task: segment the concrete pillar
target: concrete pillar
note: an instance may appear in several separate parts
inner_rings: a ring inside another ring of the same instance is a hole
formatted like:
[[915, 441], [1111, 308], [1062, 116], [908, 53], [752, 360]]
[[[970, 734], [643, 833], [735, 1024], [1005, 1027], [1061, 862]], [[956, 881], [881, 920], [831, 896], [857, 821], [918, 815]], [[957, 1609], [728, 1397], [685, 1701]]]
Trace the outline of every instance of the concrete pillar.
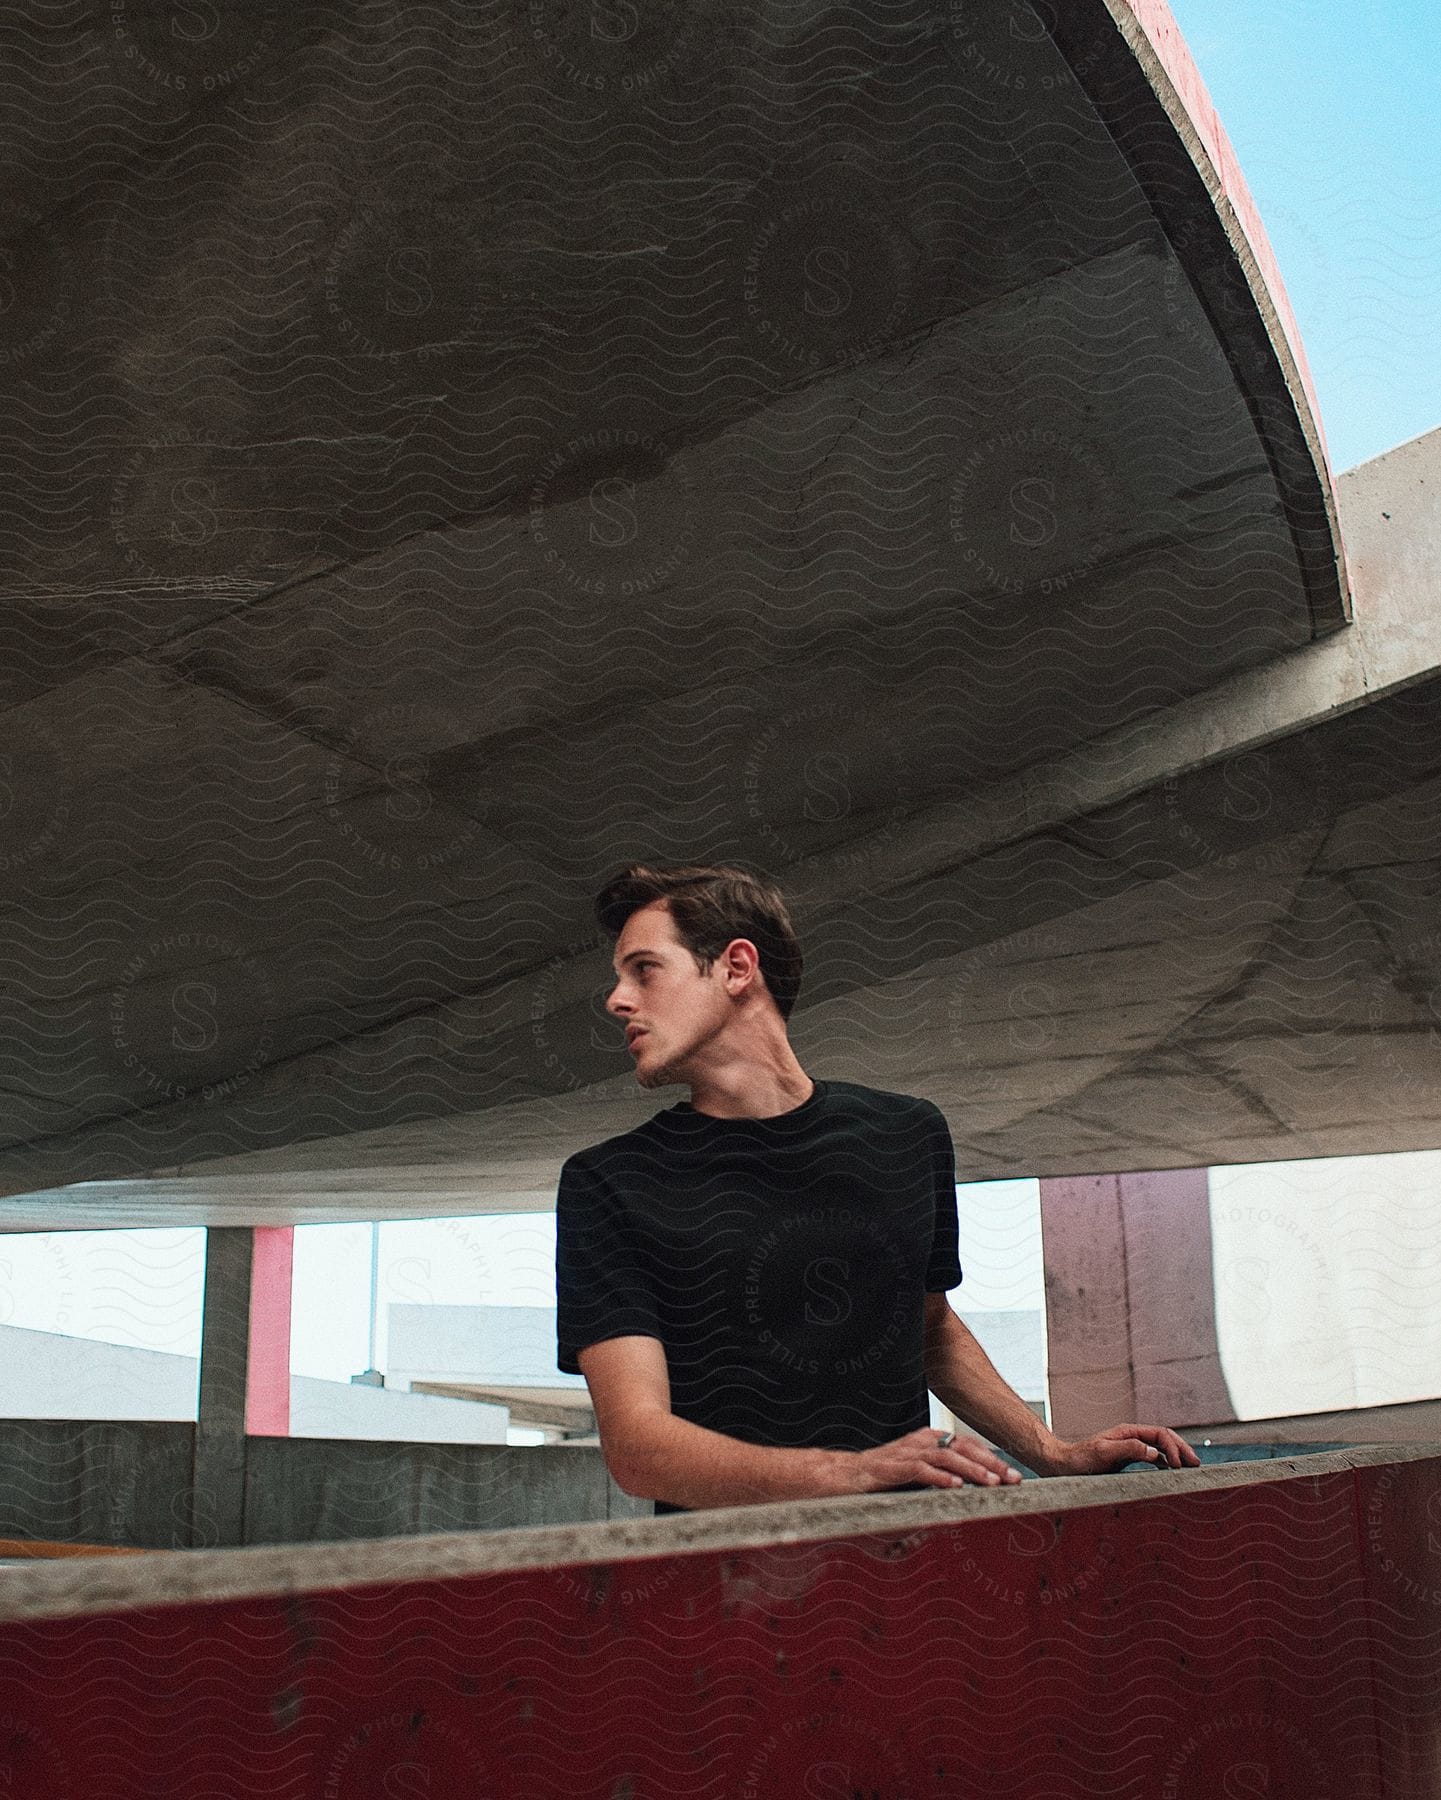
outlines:
[[1182, 1426], [1236, 1417], [1219, 1361], [1215, 1324], [1207, 1169], [1041, 1179], [1039, 1183], [1045, 1256], [1049, 1384], [1053, 1428], [1064, 1437], [1079, 1437], [1126, 1420]]
[[1215, 1287], [1210, 1218], [1208, 1169], [1196, 1168], [1120, 1176], [1122, 1213], [1126, 1235], [1131, 1347], [1137, 1419], [1149, 1422], [1184, 1425], [1234, 1419], [1236, 1415], [1220, 1364], [1215, 1311]]
[[252, 1428], [263, 1435], [288, 1435], [290, 1288], [293, 1228], [209, 1227], [207, 1232], [198, 1407], [194, 1444], [188, 1542], [193, 1546], [239, 1545], [244, 1542], [247, 1432]]
[[243, 1542], [246, 1380], [248, 1363], [249, 1311], [253, 1233], [249, 1228], [207, 1228], [197, 1422], [194, 1444], [190, 1526], [191, 1546], [237, 1545]]
[[1075, 1437], [1133, 1417], [1134, 1393], [1124, 1242], [1117, 1175], [1043, 1179], [1039, 1182], [1044, 1246], [1049, 1390], [1052, 1428], [1064, 1437]]

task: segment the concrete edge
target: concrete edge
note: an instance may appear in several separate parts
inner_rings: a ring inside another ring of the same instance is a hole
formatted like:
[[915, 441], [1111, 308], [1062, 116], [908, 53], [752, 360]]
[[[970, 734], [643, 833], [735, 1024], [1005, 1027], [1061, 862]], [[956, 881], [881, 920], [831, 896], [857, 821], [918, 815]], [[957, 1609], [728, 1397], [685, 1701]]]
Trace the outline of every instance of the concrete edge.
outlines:
[[880, 1533], [906, 1536], [947, 1524], [1003, 1516], [1090, 1510], [1296, 1479], [1317, 1479], [1358, 1469], [1441, 1459], [1441, 1444], [1361, 1446], [1313, 1455], [1108, 1477], [1064, 1477], [1002, 1489], [977, 1488], [912, 1494], [892, 1493], [725, 1508], [652, 1519], [209, 1551], [158, 1551], [130, 1558], [72, 1559], [61, 1564], [6, 1570], [0, 1580], [0, 1620], [19, 1622], [386, 1586], [405, 1581], [430, 1581], [647, 1558], [839, 1540]]
[[[1166, 0], [1098, 0], [1132, 57], [1207, 195], [1215, 225], [1223, 235], [1254, 306], [1316, 484], [1313, 497], [1329, 534], [1330, 554], [1325, 563], [1298, 538], [1294, 539], [1302, 568], [1306, 570], [1314, 638], [1322, 638], [1350, 623], [1353, 615], [1349, 577], [1329, 454], [1300, 330], [1261, 217], [1197, 65]], [[1269, 428], [1257, 430], [1288, 512], [1300, 499], [1276, 465]], [[1207, 253], [1199, 243], [1184, 255], [1173, 230], [1167, 232], [1188, 275], [1207, 265]], [[1218, 338], [1239, 379], [1236, 347], [1218, 328]], [[1321, 596], [1316, 581], [1334, 582], [1334, 594]]]

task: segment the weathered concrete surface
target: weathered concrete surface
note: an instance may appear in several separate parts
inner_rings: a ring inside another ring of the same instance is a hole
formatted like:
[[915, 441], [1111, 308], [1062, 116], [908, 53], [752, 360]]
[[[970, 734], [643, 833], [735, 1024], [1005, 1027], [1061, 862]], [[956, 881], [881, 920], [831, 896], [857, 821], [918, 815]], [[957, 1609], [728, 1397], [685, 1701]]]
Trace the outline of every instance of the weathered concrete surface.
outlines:
[[0, 1420], [0, 1536], [68, 1539], [77, 1543], [169, 1548], [188, 1543], [191, 1526], [191, 1461], [195, 1427], [167, 1422], [103, 1420], [8, 1420]]
[[1224, 1420], [1191, 1428], [1197, 1438], [1209, 1437], [1212, 1445], [1229, 1454], [1229, 1447], [1269, 1440], [1291, 1445], [1330, 1444], [1339, 1441], [1363, 1441], [1369, 1445], [1402, 1444], [1441, 1441], [1441, 1401], [1431, 1400], [1387, 1406], [1356, 1408], [1258, 1421]]
[[[296, 1545], [578, 1525], [651, 1518], [651, 1502], [627, 1495], [611, 1481], [599, 1449], [588, 1446], [478, 1447], [255, 1438], [248, 1440], [243, 1543], [251, 1546]], [[193, 1426], [185, 1422], [0, 1420], [0, 1538], [162, 1551], [223, 1549], [193, 1491]], [[1273, 1455], [1279, 1446], [1347, 1444], [1354, 1432], [1375, 1443], [1411, 1444], [1435, 1434], [1441, 1407], [1431, 1405], [1207, 1427], [1216, 1447], [1199, 1453], [1214, 1460]]]
[[[599, 1449], [586, 1446], [465, 1446], [252, 1437], [245, 1441], [238, 1543], [294, 1543], [578, 1523], [650, 1516], [651, 1503], [628, 1496], [612, 1482]], [[213, 1495], [196, 1489], [193, 1471], [194, 1427], [186, 1422], [0, 1421], [0, 1535], [167, 1550], [218, 1547], [226, 1542]]]
[[347, 1443], [292, 1439], [252, 1439], [249, 1446], [246, 1543], [300, 1543], [454, 1531], [495, 1530], [650, 1517], [652, 1504], [625, 1494], [609, 1476], [600, 1449], [583, 1445], [514, 1447]]
[[589, 1565], [686, 1552], [740, 1551], [766, 1545], [821, 1543], [871, 1533], [906, 1534], [955, 1522], [1048, 1515], [1149, 1501], [1161, 1496], [1211, 1493], [1342, 1472], [1435, 1461], [1441, 1444], [1355, 1446], [1318, 1455], [1102, 1477], [1071, 1477], [1023, 1483], [1008, 1489], [969, 1487], [946, 1492], [874, 1495], [709, 1510], [686, 1514], [480, 1534], [456, 1532], [355, 1543], [326, 1543], [180, 1552], [86, 1569], [71, 1566], [25, 1569], [0, 1585], [0, 1621], [59, 1617], [282, 1594], [320, 1593], [407, 1581], [440, 1580], [566, 1565]]
[[1208, 1202], [1207, 1169], [1048, 1179], [1039, 1184], [1046, 1267], [1046, 1356], [1049, 1423], [1062, 1437], [1081, 1438], [1123, 1419], [1163, 1420], [1180, 1430], [1197, 1421], [1235, 1418], [1219, 1352]]
[[[0, 1185], [16, 1193], [266, 1151], [303, 1179], [385, 1157], [378, 1139], [288, 1164], [295, 1143], [392, 1132], [399, 1162], [465, 1169], [453, 1209], [546, 1202], [559, 1153], [638, 1111], [615, 1035], [598, 1015], [589, 892], [630, 856], [742, 858], [794, 883], [812, 971], [800, 1027], [819, 1058], [922, 969], [994, 940], [940, 821], [947, 809], [1043, 784], [1059, 760], [1343, 626], [1349, 611], [1319, 435], [1244, 188], [1182, 56], [1157, 6], [970, 9], [913, 1], [799, 19], [791, 9], [656, 8], [626, 50], [540, 26], [522, 9], [294, 8], [241, 45], [239, 15], [204, 44], [154, 33], [147, 13], [103, 20], [65, 41], [65, 84], [44, 79], [58, 46], [18, 25], [15, 108], [35, 129], [14, 181], [34, 325], [0, 369], [11, 423], [0, 450], [17, 498], [2, 552], [15, 804], [0, 879], [21, 1028], [5, 1088]], [[867, 1052], [867, 1074], [956, 1095], [970, 1050], [919, 1034], [904, 1058]], [[327, 1218], [389, 1211], [346, 1174]], [[229, 1221], [299, 1216], [275, 1183]]]
[[0, 1420], [0, 1535], [147, 1548], [177, 1548], [191, 1542], [194, 1428], [186, 1422]]
[[[787, 876], [807, 938], [809, 975], [793, 1036], [813, 1070], [928, 1092], [949, 1110], [964, 1175], [1072, 1172], [1435, 1146], [1441, 968], [1435, 825], [1441, 615], [1435, 580], [1441, 533], [1441, 433], [1429, 434], [1345, 475], [1338, 484], [1357, 602], [1351, 628], [1062, 757], [907, 821], [900, 813], [844, 852], [799, 864]], [[93, 1185], [6, 1203], [13, 1225], [170, 1223], [179, 1216], [216, 1224], [549, 1208], [558, 1161], [571, 1149], [644, 1118], [656, 1103], [623, 1074], [581, 1086], [586, 1071], [624, 1055], [602, 1010], [606, 956], [597, 950], [545, 968], [528, 1000], [511, 988], [493, 998], [531, 1013], [531, 1041], [559, 1046], [574, 1093], [206, 1163], [203, 1176]], [[481, 1003], [454, 1002], [396, 1029], [389, 1042], [402, 1067], [455, 1068], [457, 1054], [437, 1047], [485, 1030]], [[5, 1158], [17, 1183], [51, 1153], [15, 1150]], [[589, 969], [587, 998], [566, 1003]]]
[[[1441, 431], [1344, 475], [1337, 486], [1354, 569], [1356, 620], [1350, 629], [1015, 778], [914, 816], [901, 814], [833, 856], [808, 859], [786, 876], [805, 930], [809, 976], [791, 1035], [811, 1071], [929, 1094], [949, 1113], [962, 1177], [1167, 1168], [1441, 1145], [1441, 850], [1435, 801], [1441, 786], [1441, 607], [1435, 603], [1441, 528]], [[274, 1217], [364, 1216], [367, 1206], [412, 1217], [452, 1210], [549, 1208], [558, 1161], [572, 1149], [646, 1118], [658, 1102], [622, 1074], [559, 1100], [512, 1106], [208, 1164], [194, 1175], [11, 1202], [16, 1217], [41, 1220], [62, 1205], [87, 1218], [163, 1220], [170, 1205], [216, 1218], [272, 1207]], [[602, 1010], [608, 957], [592, 952], [589, 1004], [569, 1009], [576, 1072], [614, 1026]]]
[[251, 1342], [251, 1303], [255, 1232], [246, 1228], [207, 1229], [194, 1450], [190, 1544], [237, 1545], [244, 1542], [247, 1490], [247, 1399]]

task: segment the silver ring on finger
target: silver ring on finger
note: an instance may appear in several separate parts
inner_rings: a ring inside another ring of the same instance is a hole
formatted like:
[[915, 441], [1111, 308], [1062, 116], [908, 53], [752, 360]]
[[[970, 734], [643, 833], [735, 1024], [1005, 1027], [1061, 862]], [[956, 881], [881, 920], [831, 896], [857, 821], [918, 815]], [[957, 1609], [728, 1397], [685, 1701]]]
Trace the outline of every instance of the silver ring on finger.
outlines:
[[937, 1447], [941, 1449], [949, 1448], [954, 1441], [956, 1434], [952, 1431], [946, 1431], [937, 1441]]

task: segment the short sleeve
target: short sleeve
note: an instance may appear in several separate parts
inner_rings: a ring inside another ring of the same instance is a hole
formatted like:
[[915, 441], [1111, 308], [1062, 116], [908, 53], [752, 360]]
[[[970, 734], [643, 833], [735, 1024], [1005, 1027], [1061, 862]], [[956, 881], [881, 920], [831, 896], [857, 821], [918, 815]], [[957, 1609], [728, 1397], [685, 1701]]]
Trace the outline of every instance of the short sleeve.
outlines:
[[956, 1190], [954, 1145], [944, 1114], [931, 1104], [931, 1157], [934, 1186], [934, 1227], [925, 1285], [927, 1292], [948, 1292], [961, 1283], [962, 1273], [958, 1258], [959, 1225]]
[[574, 1156], [562, 1166], [556, 1202], [557, 1361], [562, 1373], [580, 1374], [577, 1353], [588, 1345], [614, 1337], [633, 1335], [661, 1337], [654, 1294], [644, 1276], [631, 1230], [601, 1178], [577, 1164]]

